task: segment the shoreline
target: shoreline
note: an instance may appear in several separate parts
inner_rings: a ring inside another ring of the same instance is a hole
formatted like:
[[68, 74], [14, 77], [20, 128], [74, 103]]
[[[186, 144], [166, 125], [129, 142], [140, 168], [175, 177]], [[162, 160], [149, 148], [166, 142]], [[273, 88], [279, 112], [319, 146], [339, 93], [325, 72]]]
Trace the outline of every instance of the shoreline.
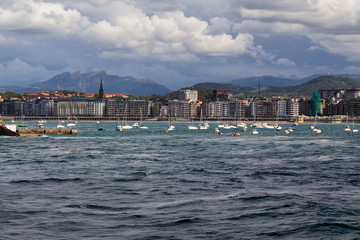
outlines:
[[[260, 123], [283, 124], [293, 124], [296, 122], [292, 121], [275, 121], [271, 120], [265, 121], [267, 120], [256, 121], [250, 120], [252, 121], [238, 121], [240, 120], [235, 121], [225, 120], [226, 121], [210, 120], [203, 120], [202, 122], [215, 123], [224, 123], [228, 124], [237, 123], [244, 122], [242, 123], [250, 124], [258, 122]], [[304, 124], [324, 124], [347, 125], [354, 125], [352, 124], [358, 125], [360, 124], [360, 120], [359, 122], [354, 122], [327, 121], [305, 121], [301, 122], [297, 122], [299, 125]], [[111, 119], [79, 119], [76, 121], [81, 122], [98, 122], [96, 121], [103, 122], [124, 122]], [[199, 119], [195, 121], [187, 120], [173, 120], [170, 122], [175, 123], [185, 123], [192, 124], [190, 123], [196, 124], [200, 123]], [[143, 122], [156, 123], [169, 123], [169, 120], [156, 120], [150, 119], [152, 120], [143, 120]], [[33, 118], [35, 119], [31, 119], [21, 120], [24, 121], [35, 121], [45, 120], [44, 118]], [[0, 119], [0, 121], [6, 122], [8, 123], [14, 119], [6, 119], [2, 118], [4, 119]], [[58, 122], [58, 120], [52, 119], [45, 119], [47, 120], [45, 121], [54, 122]], [[139, 122], [139, 120], [129, 120], [125, 122]], [[9, 123], [15, 124], [20, 121], [18, 120], [13, 121], [15, 122], [11, 122]], [[60, 120], [63, 121], [68, 121], [66, 120]]]

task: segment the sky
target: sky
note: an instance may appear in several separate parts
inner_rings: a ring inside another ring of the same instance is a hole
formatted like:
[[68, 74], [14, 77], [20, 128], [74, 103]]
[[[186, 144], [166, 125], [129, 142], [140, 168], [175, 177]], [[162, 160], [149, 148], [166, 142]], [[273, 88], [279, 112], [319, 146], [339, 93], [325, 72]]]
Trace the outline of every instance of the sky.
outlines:
[[59, 73], [101, 71], [122, 76], [151, 79], [174, 90], [206, 81], [224, 82], [244, 77], [268, 75], [297, 78], [318, 74], [360, 73], [360, 0], [255, 0], [71, 0], [0, 0], [0, 86], [24, 85], [47, 80]]

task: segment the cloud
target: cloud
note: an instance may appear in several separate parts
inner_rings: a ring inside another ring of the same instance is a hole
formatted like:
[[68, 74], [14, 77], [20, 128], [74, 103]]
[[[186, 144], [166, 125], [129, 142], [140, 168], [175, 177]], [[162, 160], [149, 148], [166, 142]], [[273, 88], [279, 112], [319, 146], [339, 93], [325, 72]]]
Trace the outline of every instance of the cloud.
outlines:
[[233, 2], [233, 8], [235, 4], [237, 10], [234, 14], [241, 18], [240, 22], [234, 24], [233, 31], [240, 33], [248, 33], [264, 35], [299, 35], [306, 36], [329, 52], [347, 57], [349, 61], [360, 61], [360, 46], [358, 46], [360, 35], [360, 31], [359, 27], [360, 23], [360, 1], [356, 0], [349, 1], [335, 0], [312, 0], [308, 1], [298, 0], [292, 1], [255, 1], [243, 1], [240, 3]]
[[82, 16], [79, 12], [73, 9], [65, 9], [63, 5], [59, 3], [35, 2], [32, 0], [15, 0], [11, 6], [0, 6], [0, 27], [2, 30], [15, 31], [27, 33], [63, 34], [67, 34], [76, 32], [85, 27], [89, 24], [87, 18]]
[[281, 58], [277, 60], [276, 63], [277, 64], [283, 66], [291, 67], [295, 67], [296, 65], [294, 62], [289, 60], [290, 59], [285, 58]]
[[[323, 67], [345, 69], [346, 65], [356, 66], [360, 59], [360, 28], [360, 0], [295, 0], [291, 1], [285, 0], [270, 1], [266, 0], [224, 0], [156, 0], [152, 1], [141, 0], [2, 0], [0, 3], [0, 49], [2, 53], [0, 57], [1, 70], [7, 78], [14, 74], [14, 79], [29, 82], [38, 73], [40, 80], [48, 73], [60, 72], [61, 70], [86, 71], [96, 69], [108, 69], [121, 75], [128, 72], [136, 76], [146, 77], [146, 73], [155, 78], [159, 76], [162, 82], [181, 81], [187, 82], [199, 79], [203, 80], [204, 72], [212, 72], [205, 77], [217, 76], [218, 79], [253, 73], [254, 75], [275, 73], [280, 74], [296, 74], [303, 72], [317, 71]], [[168, 66], [169, 70], [166, 75], [160, 75]], [[28, 79], [22, 72], [29, 71]]]
[[0, 85], [16, 85], [26, 83], [30, 83], [47, 80], [54, 73], [47, 69], [42, 65], [36, 65], [34, 66], [22, 61], [21, 59], [16, 58], [0, 66]]

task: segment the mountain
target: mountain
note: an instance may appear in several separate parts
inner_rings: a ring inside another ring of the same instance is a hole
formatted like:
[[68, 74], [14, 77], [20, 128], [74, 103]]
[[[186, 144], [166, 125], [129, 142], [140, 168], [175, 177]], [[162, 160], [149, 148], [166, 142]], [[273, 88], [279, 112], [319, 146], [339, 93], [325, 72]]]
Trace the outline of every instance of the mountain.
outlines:
[[207, 82], [203, 83], [199, 83], [192, 86], [194, 88], [204, 88], [222, 90], [226, 90], [230, 91], [235, 95], [239, 94], [243, 94], [245, 97], [250, 95], [251, 93], [254, 89], [250, 87], [244, 87], [236, 86], [232, 84], [226, 83]]
[[282, 87], [270, 87], [265, 89], [261, 91], [261, 95], [268, 96], [287, 96], [291, 97], [312, 96], [313, 91], [323, 89], [349, 89], [356, 88], [360, 87], [360, 83], [351, 78], [344, 77], [340, 76], [321, 76], [316, 78], [299, 85], [294, 86]]
[[[297, 79], [291, 78], [285, 78], [273, 76], [267, 76], [249, 77], [232, 80], [228, 82], [227, 83], [238, 86], [247, 87], [258, 88], [258, 84], [260, 84], [260, 87], [273, 87], [280, 86], [278, 87], [293, 86], [300, 85], [310, 80], [314, 79], [318, 77], [323, 76], [322, 74], [315, 74], [313, 75]], [[336, 74], [330, 76], [340, 76], [348, 78], [351, 78], [359, 82], [360, 82], [360, 74]]]
[[[273, 76], [259, 76], [257, 77], [249, 77], [232, 80], [226, 83], [232, 84], [237, 86], [258, 88], [257, 87], [259, 83], [261, 87], [262, 86], [266, 86], [264, 87], [273, 86], [292, 86], [300, 84], [305, 82], [311, 79], [315, 78], [315, 76], [312, 76], [304, 78], [299, 79], [285, 78]], [[317, 74], [316, 77], [318, 76]]]
[[[321, 76], [310, 80], [306, 82], [295, 86], [277, 87], [265, 87], [260, 89], [260, 93], [261, 97], [270, 97], [274, 96], [289, 97], [296, 97], [311, 96], [313, 91], [323, 89], [350, 89], [360, 87], [360, 83], [351, 78], [339, 76]], [[245, 97], [254, 96], [258, 96], [258, 89], [254, 88], [246, 87], [241, 87], [230, 84], [224, 84], [209, 82], [211, 83], [202, 83], [194, 85], [193, 87], [199, 87], [213, 89], [223, 90], [227, 90], [232, 91], [234, 95], [243, 93]]]
[[136, 79], [132, 77], [122, 77], [115, 75], [109, 75], [103, 71], [98, 72], [93, 72], [83, 73], [77, 72], [71, 73], [67, 72], [57, 75], [46, 81], [29, 85], [33, 88], [51, 91], [67, 90], [86, 93], [97, 93], [100, 85], [100, 80], [103, 80], [104, 93], [115, 93], [132, 94], [138, 96], [148, 96], [155, 94], [163, 95], [171, 91], [170, 89], [151, 80], [147, 79]]

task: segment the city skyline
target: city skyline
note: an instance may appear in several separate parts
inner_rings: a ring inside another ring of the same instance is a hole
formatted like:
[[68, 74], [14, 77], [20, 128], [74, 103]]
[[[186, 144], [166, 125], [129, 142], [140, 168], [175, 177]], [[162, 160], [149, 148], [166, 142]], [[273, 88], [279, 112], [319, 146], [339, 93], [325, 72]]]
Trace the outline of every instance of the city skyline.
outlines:
[[360, 34], [359, 26], [360, 0], [351, 0], [344, 2], [339, 0], [295, 1], [237, 1], [202, 1], [175, 0], [167, 1], [148, 1], [142, 0], [132, 1], [94, 0], [90, 1], [24, 0], [0, 2], [0, 48], [2, 52], [0, 59], [0, 85], [21, 85], [44, 81], [64, 71], [78, 71], [83, 72], [104, 70], [111, 74], [141, 78], [149, 78], [174, 90], [184, 86], [190, 86], [201, 81], [229, 81], [241, 77], [267, 75], [291, 77], [302, 77], [314, 74], [341, 73], [359, 73], [360, 66], [360, 49], [357, 45]]

